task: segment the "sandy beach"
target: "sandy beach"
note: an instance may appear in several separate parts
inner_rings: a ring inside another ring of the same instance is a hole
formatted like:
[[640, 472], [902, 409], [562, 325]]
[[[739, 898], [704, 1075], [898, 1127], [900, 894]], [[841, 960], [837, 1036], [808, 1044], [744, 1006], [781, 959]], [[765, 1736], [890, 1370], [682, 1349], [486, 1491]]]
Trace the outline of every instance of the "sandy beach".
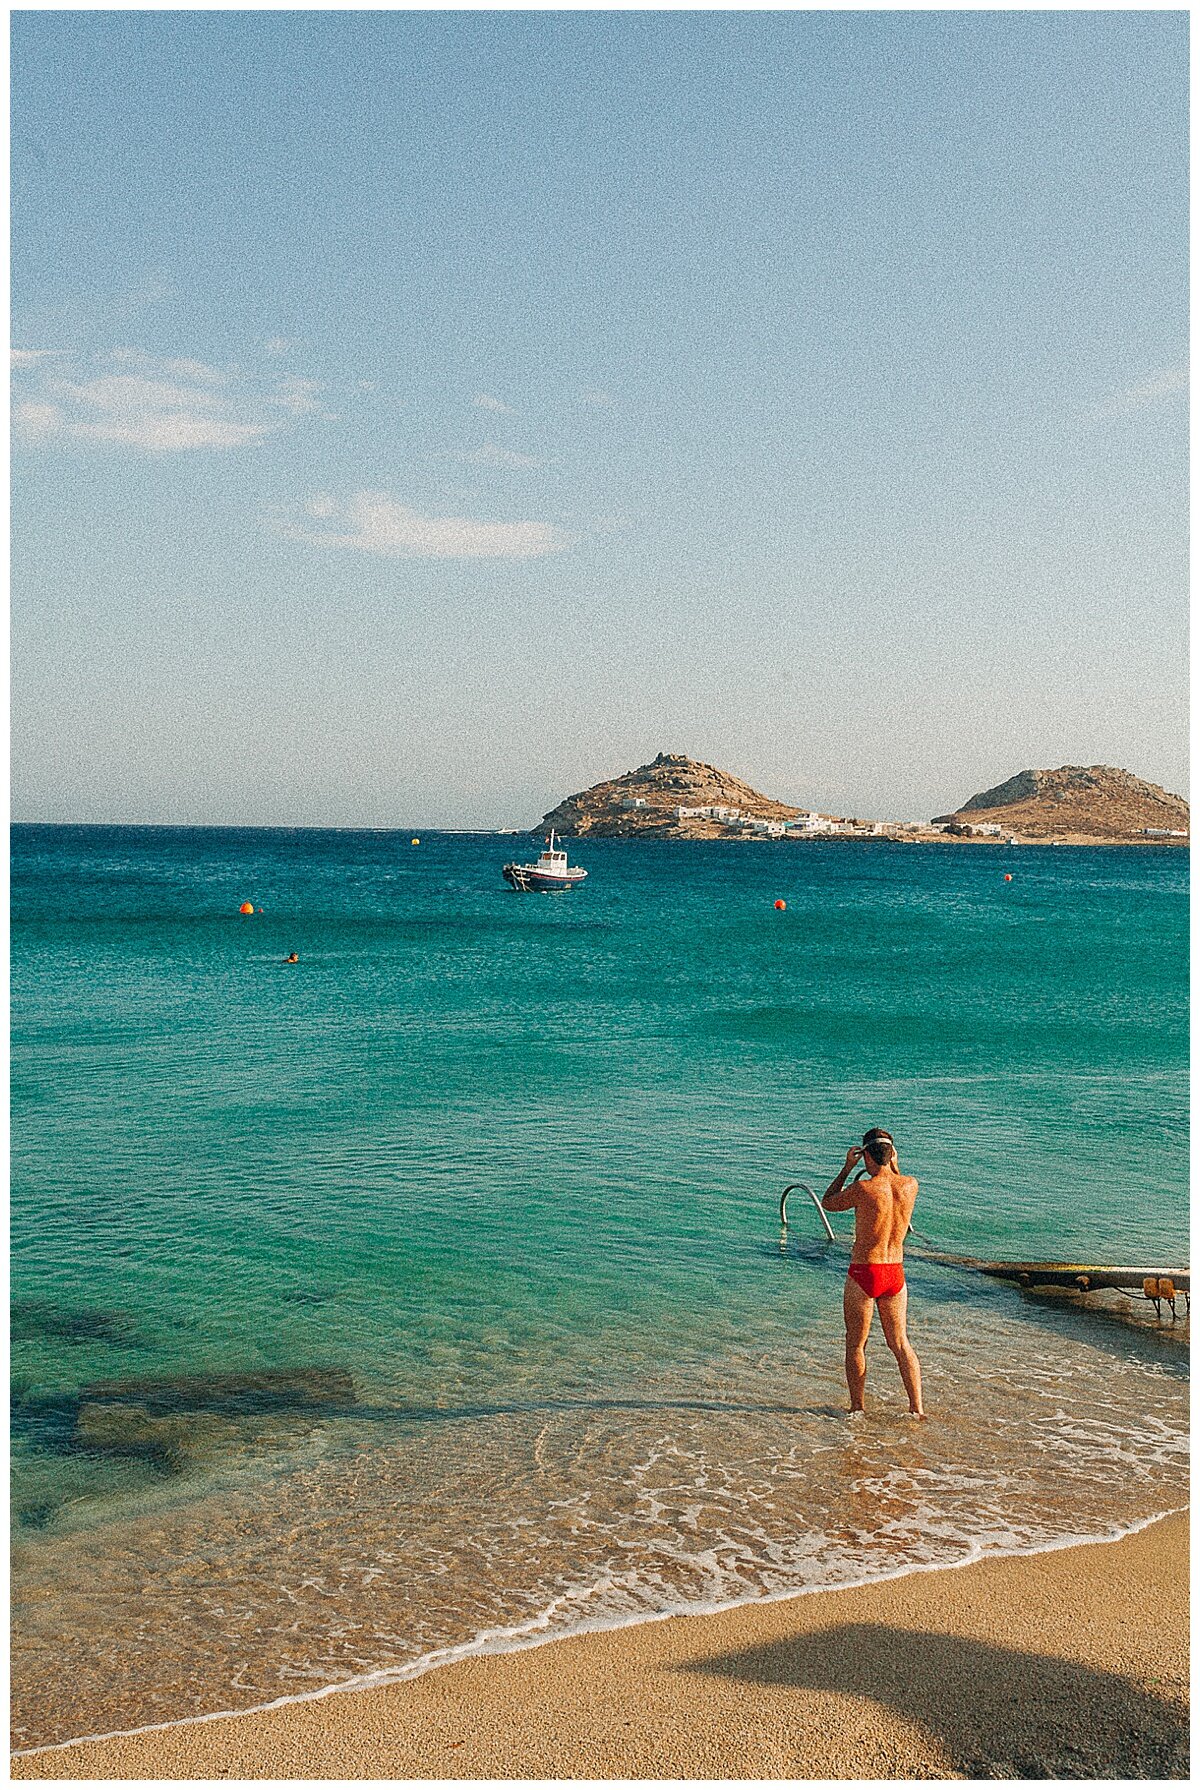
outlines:
[[84, 1742], [14, 1761], [16, 1778], [727, 1778], [1186, 1777], [1188, 1769], [1188, 1518], [1175, 1514], [1118, 1541], [910, 1576], [882, 1583], [576, 1637], [518, 1653], [463, 1660], [414, 1681], [113, 1740]]

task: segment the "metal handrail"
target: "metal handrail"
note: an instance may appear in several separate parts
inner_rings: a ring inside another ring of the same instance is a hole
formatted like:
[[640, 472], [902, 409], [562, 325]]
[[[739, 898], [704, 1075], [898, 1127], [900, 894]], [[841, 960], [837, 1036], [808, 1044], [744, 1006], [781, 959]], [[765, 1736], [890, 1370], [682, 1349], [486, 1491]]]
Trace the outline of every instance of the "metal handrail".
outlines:
[[[826, 1234], [827, 1240], [832, 1243], [838, 1240], [819, 1197], [807, 1183], [797, 1182], [785, 1186], [780, 1201], [780, 1220], [784, 1228], [788, 1228], [787, 1201], [790, 1193], [798, 1190], [806, 1193], [816, 1209]], [[931, 1241], [910, 1224], [908, 1233], [928, 1248], [934, 1247]], [[862, 1179], [861, 1175], [855, 1179]]]
[[829, 1242], [836, 1242], [836, 1237], [820, 1200], [812, 1188], [805, 1183], [799, 1182], [788, 1185], [783, 1191], [780, 1201], [780, 1214], [781, 1224], [787, 1229], [788, 1222], [786, 1209], [788, 1196], [792, 1191], [799, 1190], [807, 1194], [815, 1207], [820, 1218]]

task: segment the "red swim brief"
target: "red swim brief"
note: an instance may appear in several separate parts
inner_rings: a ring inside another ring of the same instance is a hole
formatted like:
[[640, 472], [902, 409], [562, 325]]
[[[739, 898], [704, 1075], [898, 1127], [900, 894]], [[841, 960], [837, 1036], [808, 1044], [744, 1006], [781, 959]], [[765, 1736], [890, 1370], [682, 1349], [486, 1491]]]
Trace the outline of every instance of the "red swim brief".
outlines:
[[851, 1263], [848, 1270], [849, 1275], [867, 1296], [875, 1299], [896, 1294], [904, 1287], [905, 1281], [903, 1263]]

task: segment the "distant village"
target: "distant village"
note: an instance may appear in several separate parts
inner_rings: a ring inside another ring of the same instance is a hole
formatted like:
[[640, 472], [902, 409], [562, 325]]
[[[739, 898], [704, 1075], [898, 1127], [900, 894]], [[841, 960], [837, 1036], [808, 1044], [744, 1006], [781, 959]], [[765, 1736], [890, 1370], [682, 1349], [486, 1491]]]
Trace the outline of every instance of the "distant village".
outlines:
[[975, 841], [982, 845], [1069, 843], [1152, 843], [1182, 845], [1188, 841], [1189, 811], [1185, 800], [1120, 768], [1101, 765], [1024, 770], [931, 820], [881, 821], [800, 809], [766, 795], [734, 775], [681, 754], [661, 752], [652, 762], [564, 799], [543, 817], [537, 832], [557, 831], [561, 836], [763, 839], [877, 839], [913, 843]]
[[[923, 823], [884, 823], [854, 819], [837, 819], [811, 811], [802, 811], [790, 820], [765, 819], [744, 813], [740, 808], [722, 805], [682, 806], [670, 810], [676, 820], [700, 819], [720, 824], [733, 832], [767, 837], [804, 836], [846, 837], [851, 838], [890, 837], [894, 838], [931, 833], [953, 834], [960, 837], [1003, 838], [1007, 832], [1002, 826], [991, 823], [972, 825], [950, 821]], [[619, 806], [626, 811], [647, 810], [651, 805], [645, 797], [625, 796]]]

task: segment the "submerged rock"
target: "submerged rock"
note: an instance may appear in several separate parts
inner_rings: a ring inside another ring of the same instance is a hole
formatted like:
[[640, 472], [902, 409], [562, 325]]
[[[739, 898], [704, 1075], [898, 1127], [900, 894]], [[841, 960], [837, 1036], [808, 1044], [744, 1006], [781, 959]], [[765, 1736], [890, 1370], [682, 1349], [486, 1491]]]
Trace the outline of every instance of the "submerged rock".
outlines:
[[128, 1378], [95, 1382], [81, 1389], [80, 1404], [136, 1404], [152, 1415], [206, 1411], [226, 1415], [250, 1415], [285, 1411], [340, 1408], [358, 1403], [353, 1378], [345, 1369], [296, 1369]]
[[105, 1342], [130, 1349], [143, 1346], [134, 1321], [129, 1314], [119, 1310], [62, 1307], [53, 1301], [37, 1299], [18, 1299], [12, 1303], [9, 1333], [12, 1339], [26, 1341], [52, 1339], [78, 1344]]
[[172, 1376], [139, 1376], [91, 1383], [75, 1393], [42, 1394], [14, 1386], [12, 1405], [13, 1428], [36, 1446], [57, 1453], [80, 1453], [139, 1459], [166, 1473], [178, 1473], [199, 1462], [268, 1445], [284, 1431], [308, 1428], [326, 1417], [359, 1409], [353, 1378], [345, 1369], [307, 1368]]
[[144, 1406], [132, 1404], [84, 1404], [79, 1411], [73, 1434], [74, 1447], [93, 1452], [146, 1460], [167, 1473], [177, 1473], [194, 1464], [244, 1448], [255, 1439], [247, 1424], [201, 1412], [153, 1417]]

